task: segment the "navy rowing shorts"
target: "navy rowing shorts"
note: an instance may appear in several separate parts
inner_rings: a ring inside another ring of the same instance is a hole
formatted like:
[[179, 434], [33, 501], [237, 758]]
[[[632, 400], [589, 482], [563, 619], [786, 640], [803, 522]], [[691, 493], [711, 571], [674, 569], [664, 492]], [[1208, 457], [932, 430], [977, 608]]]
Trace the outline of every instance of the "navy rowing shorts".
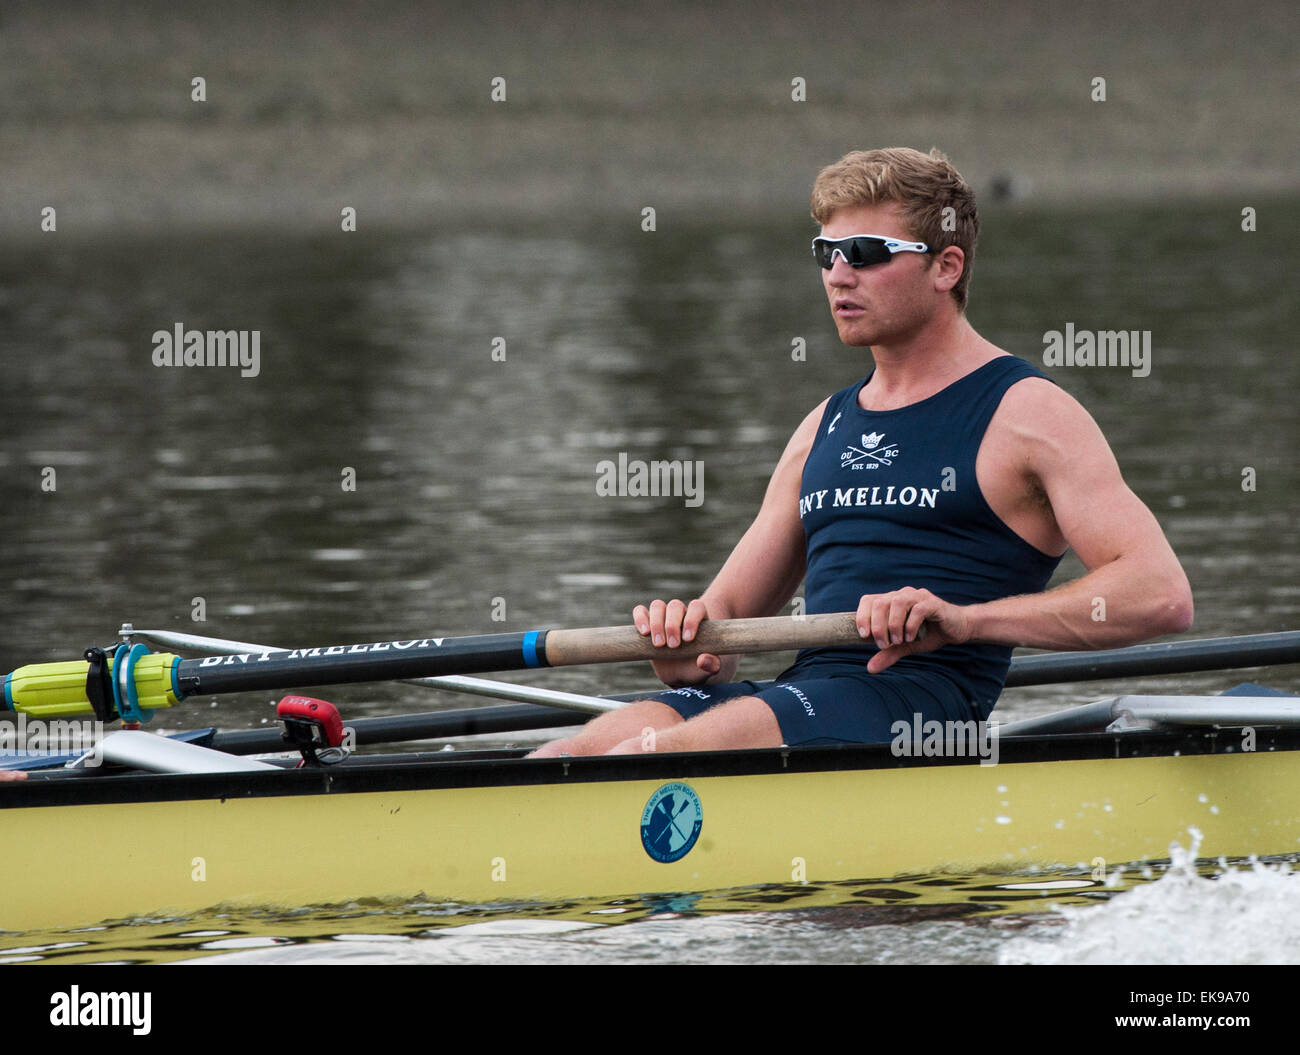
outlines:
[[774, 711], [786, 746], [846, 743], [886, 743], [894, 741], [893, 723], [903, 721], [911, 728], [914, 721], [972, 721], [980, 717], [957, 686], [938, 672], [892, 669], [873, 675], [861, 665], [831, 664], [791, 668], [772, 682], [747, 681], [679, 688], [644, 697], [666, 704], [688, 720], [729, 699], [752, 695], [764, 701]]

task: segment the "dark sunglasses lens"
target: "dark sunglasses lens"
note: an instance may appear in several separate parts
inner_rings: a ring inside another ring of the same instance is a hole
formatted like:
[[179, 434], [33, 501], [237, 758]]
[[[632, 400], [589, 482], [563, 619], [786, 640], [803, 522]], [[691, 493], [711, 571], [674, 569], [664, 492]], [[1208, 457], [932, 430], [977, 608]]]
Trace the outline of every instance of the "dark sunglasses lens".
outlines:
[[888, 261], [891, 255], [881, 240], [870, 238], [855, 238], [850, 240], [847, 249], [849, 263], [855, 268], [859, 268]]
[[818, 262], [823, 269], [830, 269], [833, 265], [835, 252], [838, 250], [852, 267], [857, 268], [887, 262], [892, 258], [882, 239], [859, 237], [836, 241], [823, 239], [817, 239], [814, 246], [814, 252]]

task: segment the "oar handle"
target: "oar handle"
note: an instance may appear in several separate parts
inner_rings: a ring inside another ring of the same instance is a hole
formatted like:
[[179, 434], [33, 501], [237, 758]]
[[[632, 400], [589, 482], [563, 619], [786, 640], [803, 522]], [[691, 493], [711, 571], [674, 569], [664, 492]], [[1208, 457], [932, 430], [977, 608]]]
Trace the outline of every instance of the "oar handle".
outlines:
[[634, 626], [549, 630], [545, 638], [545, 655], [549, 666], [560, 666], [673, 658], [690, 658], [706, 653], [721, 655], [770, 652], [819, 647], [860, 646], [864, 643], [856, 628], [855, 613], [841, 613], [704, 621], [693, 641], [671, 649], [654, 646], [648, 636], [641, 635]]

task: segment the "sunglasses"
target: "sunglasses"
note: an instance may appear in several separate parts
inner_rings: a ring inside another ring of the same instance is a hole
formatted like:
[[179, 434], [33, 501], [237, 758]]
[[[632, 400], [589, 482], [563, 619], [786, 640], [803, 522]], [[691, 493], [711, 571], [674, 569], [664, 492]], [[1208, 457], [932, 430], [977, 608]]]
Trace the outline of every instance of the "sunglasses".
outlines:
[[836, 253], [854, 269], [889, 262], [895, 253], [902, 252], [929, 253], [929, 247], [919, 242], [911, 242], [871, 235], [855, 235], [837, 239], [818, 237], [812, 241], [812, 251], [822, 269], [832, 269]]

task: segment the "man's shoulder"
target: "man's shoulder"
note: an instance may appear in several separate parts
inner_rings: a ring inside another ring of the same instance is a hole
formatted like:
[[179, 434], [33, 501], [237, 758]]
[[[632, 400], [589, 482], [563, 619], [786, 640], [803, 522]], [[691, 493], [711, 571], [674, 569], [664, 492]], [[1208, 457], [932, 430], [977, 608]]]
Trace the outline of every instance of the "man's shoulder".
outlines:
[[1065, 414], [1069, 419], [1080, 415], [1090, 417], [1081, 403], [1051, 379], [1023, 360], [1016, 360], [1024, 364], [1029, 370], [1016, 377], [1008, 387], [999, 406], [999, 413], [1007, 412], [1033, 420], [1041, 420], [1046, 424], [1050, 424], [1055, 415]]
[[1045, 376], [1027, 375], [1010, 385], [1004, 394], [989, 426], [995, 444], [1010, 443], [1021, 453], [1023, 462], [1032, 466], [1045, 461], [1079, 456], [1090, 450], [1109, 452], [1109, 444], [1094, 418], [1076, 398]]

